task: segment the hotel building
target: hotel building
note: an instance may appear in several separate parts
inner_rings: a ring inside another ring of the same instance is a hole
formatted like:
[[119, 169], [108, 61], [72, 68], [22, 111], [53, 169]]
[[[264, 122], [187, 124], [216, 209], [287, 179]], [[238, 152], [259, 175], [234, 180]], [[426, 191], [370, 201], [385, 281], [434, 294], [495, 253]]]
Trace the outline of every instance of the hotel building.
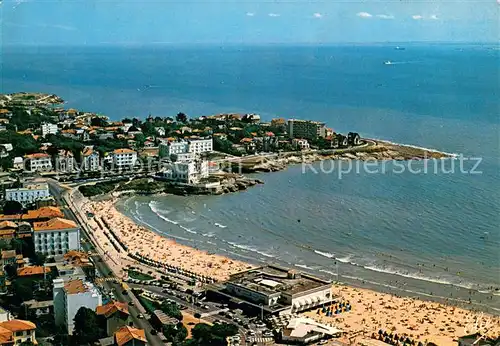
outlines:
[[57, 134], [59, 130], [57, 124], [47, 123], [43, 123], [41, 126], [42, 137], [45, 137], [50, 134]]
[[26, 185], [21, 188], [5, 189], [5, 199], [8, 201], [16, 201], [20, 203], [24, 206], [35, 202], [39, 200], [46, 199], [50, 196], [48, 184], [45, 183], [37, 184]]
[[123, 149], [117, 149], [113, 151], [112, 158], [113, 165], [115, 169], [128, 169], [132, 168], [137, 160], [137, 152], [134, 151], [130, 149], [125, 148]]
[[191, 153], [191, 154], [196, 155], [206, 152], [210, 152], [213, 151], [213, 138], [207, 139], [201, 139], [184, 141], [174, 142], [161, 143], [159, 146], [159, 157], [170, 157], [170, 155], [175, 155]]
[[325, 137], [326, 131], [325, 123], [307, 120], [289, 119], [287, 125], [287, 131], [290, 138], [296, 138], [315, 139], [319, 137]]
[[70, 250], [80, 250], [80, 231], [76, 223], [70, 220], [59, 218], [54, 218], [47, 221], [41, 222], [35, 222], [33, 225], [33, 230], [34, 236], [33, 240], [36, 252], [40, 252], [46, 255], [59, 255], [67, 253]]

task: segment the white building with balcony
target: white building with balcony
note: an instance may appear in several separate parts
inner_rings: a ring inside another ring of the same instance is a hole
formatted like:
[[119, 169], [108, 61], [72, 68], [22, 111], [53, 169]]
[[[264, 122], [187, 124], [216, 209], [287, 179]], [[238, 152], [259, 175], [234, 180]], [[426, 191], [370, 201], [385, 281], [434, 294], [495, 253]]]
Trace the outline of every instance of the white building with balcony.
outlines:
[[50, 134], [57, 134], [59, 131], [57, 124], [47, 123], [42, 123], [41, 125], [41, 129], [42, 137], [45, 137]]
[[85, 307], [94, 311], [98, 306], [102, 305], [102, 297], [99, 291], [92, 283], [84, 281], [80, 279], [65, 281], [61, 278], [53, 279], [53, 293], [54, 315], [56, 325], [65, 327], [70, 336], [74, 330], [74, 318], [81, 307]]
[[52, 164], [51, 160], [50, 155], [49, 155], [45, 153], [36, 153], [34, 154], [25, 155], [24, 158], [26, 163], [25, 168], [26, 169], [31, 172], [40, 171], [48, 171], [52, 169]]
[[54, 218], [43, 222], [35, 222], [33, 225], [33, 239], [35, 250], [36, 252], [40, 252], [46, 255], [59, 255], [67, 253], [70, 250], [80, 250], [80, 230], [76, 223], [70, 220], [59, 218]]
[[159, 157], [169, 157], [173, 155], [183, 154], [190, 153], [194, 155], [198, 155], [205, 152], [209, 152], [213, 151], [213, 139], [212, 138], [208, 139], [196, 139], [184, 141], [173, 142], [161, 143], [159, 147]]
[[137, 152], [127, 148], [122, 148], [124, 149], [117, 149], [113, 151], [112, 156], [112, 160], [114, 168], [119, 170], [122, 169], [129, 169], [133, 167], [137, 160]]
[[178, 161], [169, 163], [162, 173], [162, 177], [167, 180], [187, 184], [195, 184], [199, 182], [201, 178], [206, 178], [209, 174], [208, 165], [208, 161], [195, 160], [190, 161]]
[[165, 157], [169, 158], [172, 155], [184, 154], [189, 152], [189, 149], [188, 142], [184, 141], [181, 141], [177, 142], [172, 142], [160, 143], [159, 148], [159, 155], [161, 158]]
[[24, 206], [46, 198], [50, 197], [50, 194], [48, 184], [44, 183], [34, 184], [26, 185], [21, 188], [14, 188], [5, 190], [5, 199], [8, 201], [16, 201], [20, 203]]
[[196, 155], [196, 154], [200, 154], [205, 152], [209, 152], [213, 151], [213, 140], [214, 139], [211, 138], [207, 139], [189, 140], [189, 146], [188, 151]]

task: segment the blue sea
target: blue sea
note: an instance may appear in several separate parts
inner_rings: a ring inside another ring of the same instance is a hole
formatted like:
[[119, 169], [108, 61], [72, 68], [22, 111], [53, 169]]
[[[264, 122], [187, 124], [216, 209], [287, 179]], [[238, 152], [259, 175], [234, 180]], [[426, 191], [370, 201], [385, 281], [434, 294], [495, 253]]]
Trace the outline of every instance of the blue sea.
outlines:
[[463, 156], [467, 160], [419, 161], [411, 167], [414, 172], [429, 165], [427, 173], [395, 172], [395, 163], [377, 163], [378, 174], [355, 168], [339, 177], [340, 169], [347, 170], [346, 163], [322, 173], [318, 162], [311, 167], [293, 166], [285, 171], [257, 175], [266, 183], [244, 192], [221, 196], [194, 196], [130, 197], [121, 201], [118, 208], [138, 222], [182, 243], [254, 263], [278, 263], [349, 283], [397, 293], [445, 299], [458, 303], [471, 301], [471, 307], [500, 313], [500, 246], [499, 131], [500, 91], [497, 46], [412, 44], [399, 51], [391, 45], [323, 46], [225, 46], [35, 47], [3, 47], [1, 70], [1, 92], [30, 91], [55, 93], [67, 100], [67, 106], [102, 113], [116, 120], [123, 117], [174, 116], [179, 110], [193, 117], [224, 112], [251, 112], [261, 114], [264, 119], [275, 117], [315, 119], [340, 132], [357, 131], [364, 137], [377, 138], [439, 150]]

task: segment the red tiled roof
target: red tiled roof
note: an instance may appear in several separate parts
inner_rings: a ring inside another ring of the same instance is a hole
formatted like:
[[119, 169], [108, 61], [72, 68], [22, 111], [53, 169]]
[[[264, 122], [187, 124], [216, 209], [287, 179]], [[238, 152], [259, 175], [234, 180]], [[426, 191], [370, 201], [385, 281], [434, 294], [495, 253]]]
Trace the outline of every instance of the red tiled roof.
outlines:
[[25, 155], [24, 157], [28, 159], [33, 159], [46, 158], [51, 157], [48, 154], [44, 153], [35, 153], [33, 154]]
[[121, 149], [117, 149], [112, 152], [115, 154], [125, 154], [134, 153], [136, 152], [132, 150], [127, 148], [123, 148]]
[[30, 321], [14, 319], [9, 321], [0, 322], [0, 327], [4, 328], [12, 332], [26, 331], [36, 329], [36, 325], [32, 322]]
[[53, 218], [48, 221], [44, 222], [35, 222], [33, 226], [34, 231], [56, 230], [67, 229], [77, 228], [78, 227], [76, 223], [74, 221], [66, 219], [60, 218]]
[[49, 267], [37, 266], [28, 266], [30, 267], [18, 268], [17, 271], [17, 275], [20, 276], [42, 275], [50, 272], [50, 268]]
[[105, 305], [99, 306], [96, 309], [96, 314], [99, 315], [103, 315], [107, 318], [108, 318], [117, 312], [122, 312], [128, 315], [129, 315], [128, 305], [129, 304], [120, 302], [114, 301]]
[[144, 330], [140, 329], [137, 329], [129, 326], [124, 326], [116, 331], [114, 335], [115, 337], [115, 342], [117, 346], [122, 346], [134, 339], [137, 340], [141, 341], [145, 343], [147, 342], [146, 339]]

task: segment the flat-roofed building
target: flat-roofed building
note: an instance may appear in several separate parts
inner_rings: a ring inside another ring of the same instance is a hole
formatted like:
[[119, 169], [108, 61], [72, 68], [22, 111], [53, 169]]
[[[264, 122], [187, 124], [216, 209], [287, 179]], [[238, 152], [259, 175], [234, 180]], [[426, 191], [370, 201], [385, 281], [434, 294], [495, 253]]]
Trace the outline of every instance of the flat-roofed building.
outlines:
[[312, 309], [323, 304], [331, 302], [334, 298], [332, 294], [332, 286], [331, 282], [311, 275], [276, 266], [264, 266], [239, 273], [231, 275], [229, 280], [224, 285], [226, 286], [218, 292], [235, 298], [240, 303], [248, 305], [254, 308], [262, 309], [267, 313], [289, 314]]
[[33, 240], [36, 252], [40, 252], [47, 255], [65, 254], [70, 250], [80, 250], [80, 232], [79, 228], [75, 222], [71, 220], [60, 218], [54, 218], [44, 222], [35, 222], [33, 226], [34, 239]]
[[314, 121], [309, 120], [289, 119], [287, 125], [287, 131], [290, 138], [296, 138], [315, 139], [319, 137], [325, 137], [326, 131], [325, 123]]
[[91, 283], [79, 279], [67, 281], [65, 282], [62, 278], [54, 279], [53, 296], [54, 312], [55, 322], [57, 326], [64, 326], [67, 330], [68, 334], [72, 335], [74, 328], [74, 318], [76, 314], [81, 307], [85, 307], [94, 310], [99, 306], [102, 305], [102, 297], [98, 289]]
[[185, 154], [190, 153], [194, 155], [198, 155], [205, 152], [209, 152], [213, 151], [213, 138], [207, 138], [203, 139], [193, 139], [177, 141], [169, 141], [159, 144], [159, 156], [163, 158], [164, 157], [169, 157], [173, 155]]
[[50, 134], [57, 134], [59, 130], [57, 124], [47, 123], [42, 123], [41, 125], [41, 129], [42, 137], [45, 137]]
[[50, 195], [48, 184], [44, 183], [38, 184], [28, 184], [21, 188], [5, 189], [5, 197], [7, 201], [16, 201], [20, 203], [24, 206], [29, 204], [34, 203], [39, 200], [47, 199]]

